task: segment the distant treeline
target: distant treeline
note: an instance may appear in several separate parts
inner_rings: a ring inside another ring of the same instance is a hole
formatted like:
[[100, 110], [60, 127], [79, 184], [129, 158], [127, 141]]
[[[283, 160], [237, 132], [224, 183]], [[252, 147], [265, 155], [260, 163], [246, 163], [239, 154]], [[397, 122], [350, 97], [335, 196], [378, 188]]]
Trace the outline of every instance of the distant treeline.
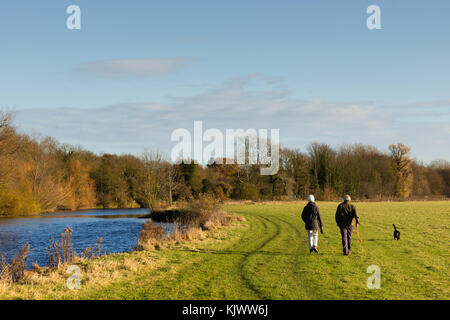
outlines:
[[70, 210], [99, 207], [106, 208], [152, 207], [180, 200], [185, 201], [209, 194], [220, 200], [232, 199], [241, 200], [267, 200], [304, 199], [311, 193], [321, 200], [335, 200], [348, 193], [355, 199], [417, 199], [450, 197], [450, 163], [445, 161], [436, 161], [426, 166], [410, 158], [409, 148], [400, 143], [389, 147], [389, 152], [382, 152], [371, 146], [359, 145], [344, 146], [336, 149], [325, 144], [313, 143], [305, 151], [281, 149], [280, 171], [275, 176], [261, 176], [259, 165], [225, 165], [213, 163], [204, 167], [190, 163], [173, 165], [160, 154], [144, 153], [140, 156], [103, 154], [99, 155], [81, 148], [59, 143], [52, 138], [38, 139], [17, 132], [12, 125], [12, 114], [0, 111], [0, 215], [10, 215], [27, 214], [58, 210]]

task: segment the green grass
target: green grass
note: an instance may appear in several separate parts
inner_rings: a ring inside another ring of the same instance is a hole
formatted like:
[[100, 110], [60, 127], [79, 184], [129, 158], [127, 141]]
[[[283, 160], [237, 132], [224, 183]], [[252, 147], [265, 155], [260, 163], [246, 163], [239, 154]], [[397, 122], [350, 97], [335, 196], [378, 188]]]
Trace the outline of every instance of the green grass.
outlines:
[[[450, 275], [448, 270], [449, 254], [450, 202], [404, 202], [382, 203], [356, 203], [361, 221], [360, 231], [363, 243], [358, 242], [355, 235], [352, 255], [345, 257], [342, 253], [339, 230], [333, 221], [337, 203], [318, 203], [324, 222], [324, 234], [319, 236], [319, 254], [310, 255], [307, 244], [307, 235], [299, 215], [304, 203], [286, 203], [226, 205], [225, 209], [247, 219], [240, 226], [214, 231], [208, 238], [159, 250], [118, 255], [87, 262], [82, 267], [88, 275], [84, 276], [81, 291], [71, 291], [65, 288], [63, 276], [55, 278], [54, 282], [16, 284], [13, 289], [0, 291], [0, 298], [127, 299], [449, 299]], [[366, 272], [369, 265], [378, 265], [381, 271], [381, 290], [369, 290], [365, 284], [369, 276]], [[106, 273], [92, 267], [100, 263], [113, 264], [114, 268]], [[393, 222], [401, 232], [401, 240], [397, 242], [393, 240]], [[97, 274], [89, 275], [90, 270], [96, 270]]]

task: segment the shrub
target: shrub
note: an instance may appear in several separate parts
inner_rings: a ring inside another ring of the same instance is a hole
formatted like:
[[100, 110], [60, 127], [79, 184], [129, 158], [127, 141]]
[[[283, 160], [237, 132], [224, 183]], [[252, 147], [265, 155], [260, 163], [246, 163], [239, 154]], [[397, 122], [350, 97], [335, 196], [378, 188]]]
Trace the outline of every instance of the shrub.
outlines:
[[218, 202], [214, 197], [205, 195], [201, 195], [199, 198], [187, 203], [184, 209], [185, 213], [185, 221], [184, 222], [195, 226], [204, 227], [206, 222], [208, 221], [213, 214], [218, 208]]
[[143, 250], [148, 249], [161, 241], [164, 235], [164, 231], [163, 227], [159, 226], [155, 226], [152, 219], [148, 219], [144, 224], [141, 231], [139, 236], [137, 249], [139, 250]]
[[30, 246], [27, 242], [27, 244], [23, 245], [16, 256], [12, 260], [10, 265], [5, 258], [2, 258], [0, 262], [0, 280], [8, 282], [18, 282], [23, 278], [25, 274], [26, 264], [28, 256], [30, 250]]
[[234, 189], [232, 195], [233, 199], [240, 200], [250, 200], [255, 201], [259, 200], [259, 192], [258, 188], [254, 185], [247, 183], [240, 185]]

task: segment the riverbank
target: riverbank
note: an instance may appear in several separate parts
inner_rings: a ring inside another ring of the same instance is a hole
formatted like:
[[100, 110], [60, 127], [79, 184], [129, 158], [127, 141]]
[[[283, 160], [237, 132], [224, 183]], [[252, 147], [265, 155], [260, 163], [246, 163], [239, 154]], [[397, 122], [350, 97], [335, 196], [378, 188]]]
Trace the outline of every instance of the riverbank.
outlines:
[[194, 238], [187, 240], [166, 241], [156, 249], [135, 251], [104, 256], [88, 260], [81, 260], [75, 263], [81, 270], [81, 290], [70, 290], [67, 286], [67, 281], [70, 276], [67, 272], [69, 265], [61, 266], [55, 271], [48, 268], [40, 268], [36, 270], [27, 271], [24, 279], [18, 283], [8, 284], [0, 281], [0, 299], [139, 299], [140, 293], [121, 293], [117, 290], [121, 287], [127, 290], [134, 291], [127, 280], [143, 278], [157, 280], [169, 276], [179, 267], [195, 264], [197, 259], [193, 257], [185, 260], [181, 257], [194, 253], [198, 250], [207, 248], [220, 250], [227, 246], [229, 242], [236, 240], [246, 227], [245, 222], [241, 219], [236, 219], [231, 225], [201, 232]]
[[[0, 298], [5, 299], [450, 299], [450, 274], [448, 268], [448, 250], [450, 222], [450, 202], [434, 202], [356, 203], [361, 219], [361, 235], [363, 242], [354, 242], [353, 255], [346, 257], [342, 256], [339, 231], [334, 223], [335, 202], [318, 202], [324, 221], [324, 234], [319, 236], [319, 254], [311, 255], [307, 249], [306, 232], [300, 218], [301, 203], [253, 205], [247, 204], [224, 205], [225, 210], [245, 218], [245, 221], [234, 221], [230, 227], [223, 227], [203, 232], [202, 238], [167, 245], [157, 249], [113, 255], [77, 263], [81, 270], [81, 290], [70, 290], [65, 286], [70, 274], [66, 274], [67, 267], [62, 267], [56, 272], [48, 273], [44, 270], [29, 274], [21, 283], [0, 287]], [[379, 266], [381, 273], [381, 289], [369, 290], [367, 286], [367, 268], [372, 265]], [[400, 242], [392, 239], [392, 223], [396, 224], [402, 234]]]

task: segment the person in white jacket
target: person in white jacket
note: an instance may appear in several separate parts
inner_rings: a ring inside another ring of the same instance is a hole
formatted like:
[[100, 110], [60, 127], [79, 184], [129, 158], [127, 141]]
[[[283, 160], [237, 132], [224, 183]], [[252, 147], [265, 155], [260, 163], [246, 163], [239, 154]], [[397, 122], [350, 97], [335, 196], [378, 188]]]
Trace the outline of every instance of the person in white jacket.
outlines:
[[302, 214], [302, 219], [305, 223], [305, 228], [308, 234], [308, 240], [310, 253], [314, 252], [318, 253], [318, 232], [319, 228], [323, 235], [323, 228], [321, 216], [320, 211], [316, 204], [314, 195], [308, 195], [308, 204], [304, 208]]

